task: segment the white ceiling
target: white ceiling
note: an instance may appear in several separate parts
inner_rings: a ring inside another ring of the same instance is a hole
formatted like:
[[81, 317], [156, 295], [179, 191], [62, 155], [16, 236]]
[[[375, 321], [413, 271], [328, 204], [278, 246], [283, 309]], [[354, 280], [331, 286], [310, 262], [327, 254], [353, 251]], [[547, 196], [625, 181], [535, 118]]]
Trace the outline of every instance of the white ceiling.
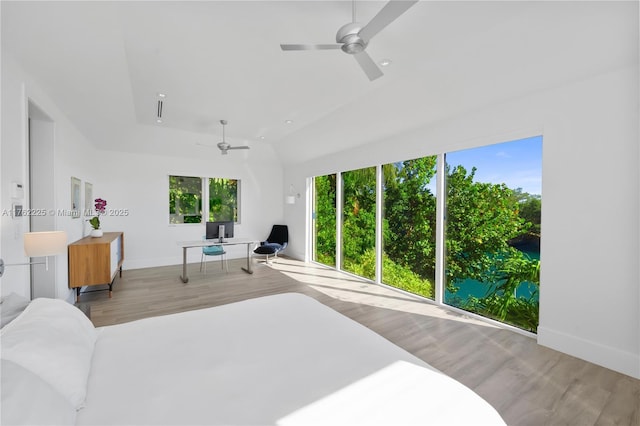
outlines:
[[[386, 58], [393, 60], [383, 77], [370, 83], [353, 59], [340, 51], [282, 52], [279, 43], [333, 43], [337, 29], [352, 19], [350, 1], [265, 1], [13, 2], [2, 1], [2, 44], [37, 81], [87, 138], [103, 149], [142, 151], [147, 145], [130, 136], [141, 126], [163, 127], [196, 133], [213, 145], [221, 139], [220, 119], [228, 119], [227, 138], [230, 143], [272, 144], [283, 162], [301, 161], [387, 137], [493, 103], [638, 62], [637, 2], [549, 2], [421, 1], [374, 38], [366, 50], [376, 62]], [[386, 2], [357, 2], [358, 20], [367, 23]], [[197, 155], [196, 138], [175, 141], [186, 155]], [[166, 94], [162, 125], [155, 124], [158, 91]]]

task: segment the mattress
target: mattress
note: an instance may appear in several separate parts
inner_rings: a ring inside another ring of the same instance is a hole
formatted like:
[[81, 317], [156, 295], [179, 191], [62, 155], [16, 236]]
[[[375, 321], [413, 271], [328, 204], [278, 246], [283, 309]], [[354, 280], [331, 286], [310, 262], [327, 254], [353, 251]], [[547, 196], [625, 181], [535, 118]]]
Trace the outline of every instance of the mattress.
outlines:
[[78, 411], [76, 422], [80, 425], [208, 424], [229, 425], [354, 424], [504, 424], [498, 413], [485, 401], [472, 391], [374, 332], [307, 296], [289, 293], [264, 297], [212, 308], [146, 319], [97, 329], [97, 336], [88, 379], [85, 406]]
[[494, 408], [474, 392], [374, 332], [313, 299], [300, 294], [288, 293], [253, 299], [217, 307], [146, 319], [118, 325], [96, 328], [77, 308], [61, 300], [37, 298], [1, 330], [1, 424], [6, 425], [283, 425], [402, 425], [419, 424], [442, 425], [505, 425]]

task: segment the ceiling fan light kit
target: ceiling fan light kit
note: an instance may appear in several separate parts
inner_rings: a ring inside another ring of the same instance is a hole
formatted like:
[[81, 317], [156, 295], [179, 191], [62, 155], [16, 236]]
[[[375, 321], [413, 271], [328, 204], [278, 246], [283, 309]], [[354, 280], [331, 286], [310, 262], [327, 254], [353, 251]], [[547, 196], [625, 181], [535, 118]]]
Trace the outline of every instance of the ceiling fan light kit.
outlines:
[[355, 21], [355, 0], [352, 2], [352, 22], [341, 27], [336, 34], [336, 44], [280, 44], [282, 51], [321, 50], [339, 49], [348, 54], [353, 55], [357, 62], [370, 80], [372, 81], [382, 76], [383, 74], [379, 67], [365, 51], [370, 40], [383, 29], [414, 5], [419, 0], [392, 0], [387, 3], [369, 23], [363, 26]]

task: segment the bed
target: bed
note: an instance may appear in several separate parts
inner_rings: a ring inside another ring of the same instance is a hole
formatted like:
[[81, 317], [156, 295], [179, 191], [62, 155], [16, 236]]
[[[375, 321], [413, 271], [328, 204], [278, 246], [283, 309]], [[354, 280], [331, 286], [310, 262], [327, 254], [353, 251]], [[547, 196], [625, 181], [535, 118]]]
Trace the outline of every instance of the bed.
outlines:
[[287, 292], [206, 309], [144, 319], [123, 324], [96, 328], [78, 309], [63, 301], [38, 298], [0, 331], [2, 349], [2, 424], [153, 425], [302, 425], [407, 424], [504, 425], [503, 420], [493, 407], [474, 392], [367, 328], [309, 297]]

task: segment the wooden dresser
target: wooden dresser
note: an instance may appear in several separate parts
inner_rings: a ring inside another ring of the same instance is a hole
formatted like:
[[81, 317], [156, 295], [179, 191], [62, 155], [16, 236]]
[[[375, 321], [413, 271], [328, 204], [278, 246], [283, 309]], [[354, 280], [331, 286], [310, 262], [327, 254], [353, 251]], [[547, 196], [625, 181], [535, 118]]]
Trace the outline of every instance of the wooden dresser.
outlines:
[[69, 288], [76, 288], [76, 302], [79, 302], [81, 286], [109, 285], [109, 298], [112, 294], [113, 282], [118, 272], [122, 277], [122, 264], [124, 260], [124, 237], [123, 232], [105, 232], [102, 237], [86, 237], [68, 245]]

